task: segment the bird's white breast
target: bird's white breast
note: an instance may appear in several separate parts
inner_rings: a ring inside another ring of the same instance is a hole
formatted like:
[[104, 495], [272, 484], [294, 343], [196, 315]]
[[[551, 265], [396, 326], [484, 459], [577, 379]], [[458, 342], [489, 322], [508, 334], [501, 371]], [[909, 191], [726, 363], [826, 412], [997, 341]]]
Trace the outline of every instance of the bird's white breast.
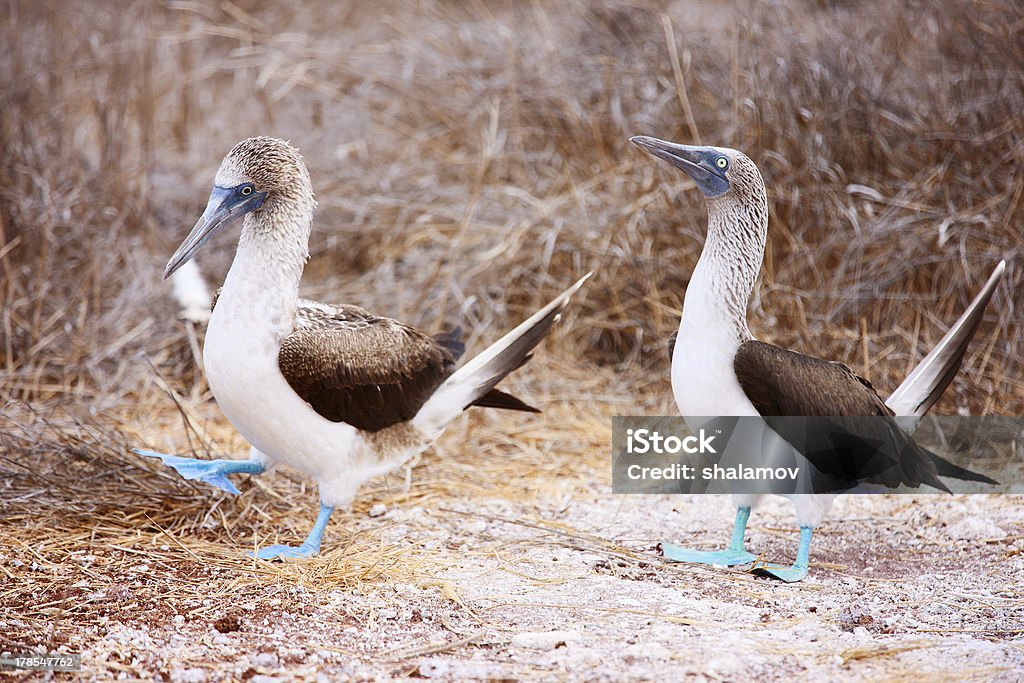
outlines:
[[[740, 342], [738, 331], [739, 322], [729, 317], [727, 310], [713, 295], [714, 290], [708, 286], [710, 268], [706, 262], [698, 265], [693, 275], [685, 297], [683, 314], [673, 353], [671, 379], [674, 397], [681, 415], [687, 418], [688, 427], [695, 432], [703, 426], [705, 421], [693, 418], [729, 416], [760, 416], [742, 390], [734, 372], [734, 358]], [[738, 507], [754, 507], [762, 496], [758, 494], [732, 494], [733, 503]]]
[[320, 484], [322, 498], [326, 504], [346, 504], [364, 479], [378, 473], [383, 464], [369, 451], [353, 426], [326, 420], [293, 391], [280, 371], [277, 360], [281, 340], [292, 329], [294, 313], [294, 286], [291, 291], [292, 303], [288, 304], [288, 292], [268, 282], [266, 270], [249, 268], [244, 250], [240, 248], [211, 317], [204, 345], [204, 363], [207, 379], [220, 408], [243, 437], [270, 459], [296, 468], [317, 479]]
[[687, 291], [681, 323], [673, 352], [671, 375], [674, 398], [682, 416], [755, 416], [759, 414], [744, 393], [736, 377], [733, 364], [740, 340], [737, 331], [737, 322], [729, 319], [711, 297], [706, 296], [701, 288], [696, 273]]

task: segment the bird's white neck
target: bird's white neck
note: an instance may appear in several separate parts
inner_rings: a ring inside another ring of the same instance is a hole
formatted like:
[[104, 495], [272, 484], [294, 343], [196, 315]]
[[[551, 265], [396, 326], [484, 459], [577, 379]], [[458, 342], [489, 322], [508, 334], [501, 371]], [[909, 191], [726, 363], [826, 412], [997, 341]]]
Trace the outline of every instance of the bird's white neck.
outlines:
[[710, 200], [708, 234], [702, 253], [687, 288], [672, 364], [672, 387], [678, 408], [683, 416], [752, 415], [758, 414], [739, 385], [733, 367], [735, 354], [740, 345], [751, 338], [746, 321], [746, 310], [763, 258], [767, 221], [766, 202], [762, 213], [737, 202]]
[[308, 255], [308, 242], [311, 226], [313, 205], [311, 201], [277, 205], [270, 210], [257, 212], [246, 217], [238, 244], [237, 250], [215, 310], [215, 316], [222, 306], [227, 310], [240, 312], [256, 328], [250, 332], [261, 331], [270, 335], [275, 345], [293, 329], [299, 284]]
[[767, 227], [767, 201], [748, 206], [726, 199], [709, 201], [709, 214], [707, 239], [686, 291], [680, 329], [679, 339], [707, 343], [721, 344], [734, 348], [751, 337], [746, 323], [746, 311], [763, 259]]

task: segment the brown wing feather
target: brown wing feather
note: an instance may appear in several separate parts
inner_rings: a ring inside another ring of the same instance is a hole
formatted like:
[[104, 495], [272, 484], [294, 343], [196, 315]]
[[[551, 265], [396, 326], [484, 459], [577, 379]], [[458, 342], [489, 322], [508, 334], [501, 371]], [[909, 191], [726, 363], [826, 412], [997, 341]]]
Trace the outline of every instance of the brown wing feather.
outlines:
[[[734, 371], [745, 394], [772, 429], [805, 455], [821, 472], [840, 481], [877, 483], [890, 487], [928, 485], [948, 491], [938, 478], [932, 454], [920, 446], [896, 424], [892, 413], [868, 381], [843, 364], [821, 360], [758, 341], [751, 340], [740, 345], [734, 360]], [[824, 431], [806, 429], [802, 423], [778, 418], [790, 416], [832, 418], [821, 423]]]
[[417, 329], [394, 320], [375, 316], [356, 306], [330, 307], [303, 301], [296, 318], [296, 330], [283, 340], [278, 359], [279, 367], [291, 387], [322, 416], [331, 421], [347, 423], [365, 431], [378, 431], [394, 424], [411, 419], [435, 390], [453, 372], [455, 360], [444, 344]]
[[851, 416], [892, 415], [869, 381], [857, 375], [843, 363], [825, 361], [755, 340], [742, 343], [734, 358], [734, 369], [740, 384], [747, 396], [762, 415], [785, 416]]

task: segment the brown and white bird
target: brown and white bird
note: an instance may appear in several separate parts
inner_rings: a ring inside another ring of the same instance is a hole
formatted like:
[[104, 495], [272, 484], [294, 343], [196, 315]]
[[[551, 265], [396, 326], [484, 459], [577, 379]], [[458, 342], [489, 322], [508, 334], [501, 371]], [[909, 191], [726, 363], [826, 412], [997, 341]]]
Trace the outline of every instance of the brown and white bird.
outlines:
[[459, 369], [455, 365], [464, 348], [457, 333], [433, 336], [395, 320], [376, 316], [357, 306], [332, 306], [298, 298], [298, 287], [308, 255], [308, 243], [316, 201], [307, 169], [299, 152], [285, 141], [257, 136], [238, 143], [221, 162], [205, 212], [165, 267], [165, 279], [187, 262], [212, 236], [242, 218], [242, 228], [235, 258], [214, 305], [204, 344], [204, 366], [210, 388], [223, 412], [252, 447], [249, 460], [200, 460], [138, 450], [143, 455], [158, 457], [188, 479], [202, 480], [228, 492], [239, 493], [225, 475], [236, 473], [256, 474], [279, 462], [301, 470], [318, 481], [321, 509], [312, 531], [300, 546], [274, 545], [255, 552], [258, 558], [303, 557], [319, 552], [323, 531], [334, 508], [349, 504], [364, 481], [394, 469], [429, 446], [464, 408], [479, 406], [538, 412], [518, 399], [498, 390], [495, 385], [529, 358], [589, 274]]
[[[685, 172], [705, 195], [708, 212], [707, 240], [686, 290], [681, 320], [672, 355], [671, 381], [677, 406], [693, 430], [698, 416], [761, 416], [769, 427], [795, 446], [794, 441], [781, 431], [786, 421], [771, 418], [783, 416], [848, 418], [873, 415], [872, 420], [859, 422], [881, 430], [897, 455], [880, 470], [874, 462], [840, 462], [843, 471], [867, 473], [862, 477], [851, 477], [851, 485], [876, 484], [889, 487], [926, 485], [947, 491], [939, 476], [994, 483], [992, 479], [959, 467], [918, 446], [908, 434], [951, 382], [1006, 265], [1001, 261], [965, 313], [887, 401], [881, 399], [870, 383], [840, 363], [825, 361], [756, 340], [747, 328], [746, 311], [763, 259], [768, 227], [768, 204], [764, 182], [755, 164], [742, 153], [729, 148], [687, 146], [645, 136], [630, 138], [634, 144]], [[807, 575], [811, 534], [830, 509], [836, 494], [787, 494], [794, 503], [801, 536], [796, 562], [790, 567], [769, 564], [758, 569], [786, 581], [799, 581]], [[761, 496], [733, 494], [737, 512], [731, 543], [724, 551], [695, 551], [663, 543], [663, 554], [672, 560], [721, 565], [751, 564], [758, 558], [744, 549], [744, 533], [751, 508]], [[845, 457], [878, 458], [877, 454], [858, 451]]]

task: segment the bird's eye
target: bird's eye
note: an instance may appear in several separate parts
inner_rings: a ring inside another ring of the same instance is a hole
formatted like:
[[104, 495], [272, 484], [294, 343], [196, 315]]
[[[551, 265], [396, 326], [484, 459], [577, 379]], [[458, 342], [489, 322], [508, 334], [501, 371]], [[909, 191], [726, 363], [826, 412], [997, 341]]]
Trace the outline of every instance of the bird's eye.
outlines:
[[724, 169], [728, 166], [728, 162], [727, 158], [723, 156], [724, 157], [718, 157], [715, 162], [716, 166], [720, 169]]
[[241, 193], [244, 197], [251, 194], [253, 190], [252, 186], [246, 185], [241, 189]]

